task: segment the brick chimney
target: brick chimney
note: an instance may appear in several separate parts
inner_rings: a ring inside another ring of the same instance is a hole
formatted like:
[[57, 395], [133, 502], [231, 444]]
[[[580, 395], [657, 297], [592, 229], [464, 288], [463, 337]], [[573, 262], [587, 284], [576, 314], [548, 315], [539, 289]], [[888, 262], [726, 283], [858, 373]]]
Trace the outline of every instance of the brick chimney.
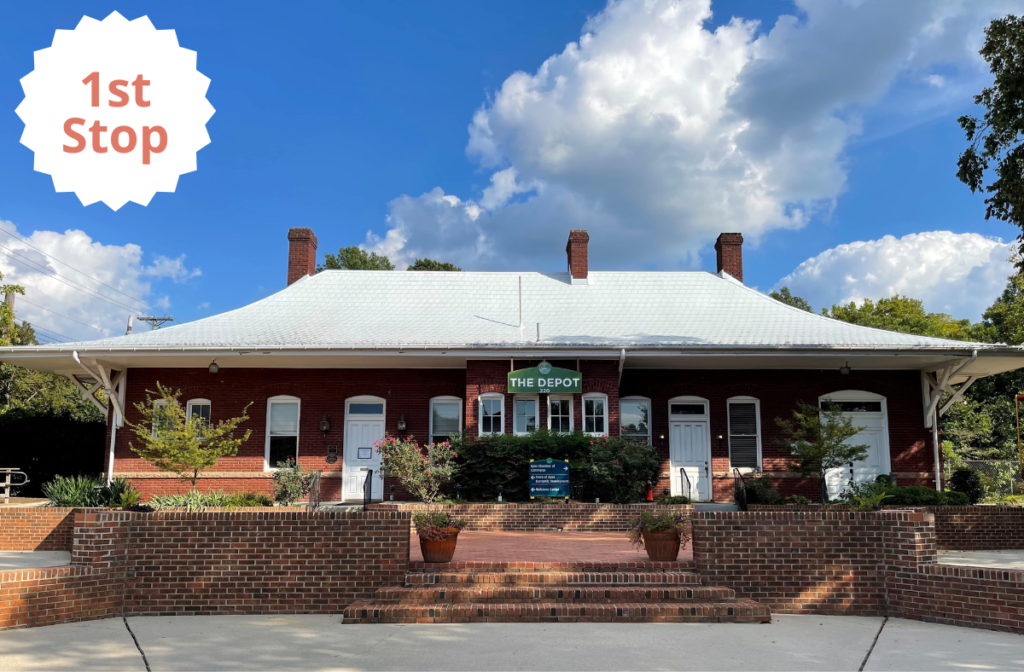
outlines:
[[742, 233], [721, 233], [715, 244], [717, 260], [717, 272], [721, 273], [723, 271], [741, 283], [743, 282], [742, 248], [743, 240]]
[[586, 284], [588, 275], [588, 248], [589, 236], [586, 230], [571, 230], [569, 236], [566, 248], [569, 274], [570, 272], [572, 284]]
[[317, 239], [312, 230], [308, 228], [291, 228], [288, 233], [289, 247], [288, 272], [287, 284], [290, 285], [302, 277], [315, 274], [316, 270], [316, 261]]

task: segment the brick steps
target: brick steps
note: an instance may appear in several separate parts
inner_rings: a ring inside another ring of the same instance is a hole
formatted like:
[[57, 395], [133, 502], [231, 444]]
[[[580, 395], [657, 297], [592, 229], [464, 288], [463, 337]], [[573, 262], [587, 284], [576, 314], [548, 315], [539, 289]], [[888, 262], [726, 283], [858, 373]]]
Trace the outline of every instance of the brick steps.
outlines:
[[407, 573], [406, 578], [406, 586], [428, 586], [461, 584], [550, 585], [562, 585], [566, 586], [622, 584], [631, 585], [701, 585], [701, 579], [697, 573], [660, 571], [646, 572], [573, 572], [551, 571], [527, 572], [476, 572], [442, 571], [440, 572]]
[[619, 603], [609, 604], [545, 602], [537, 603], [479, 603], [419, 605], [388, 603], [374, 600], [353, 603], [344, 610], [343, 623], [423, 623], [476, 622], [754, 622], [770, 622], [771, 616], [767, 607], [751, 600], [740, 600], [722, 603]]
[[614, 561], [565, 562], [533, 561], [467, 561], [443, 563], [427, 563], [420, 561], [413, 561], [409, 563], [408, 573], [437, 572], [493, 572], [514, 573], [551, 571], [574, 572], [625, 572], [632, 571], [655, 572], [677, 572], [695, 569], [694, 561], [690, 560], [665, 562], [643, 561], [620, 562]]
[[410, 605], [427, 604], [504, 603], [585, 603], [602, 604], [625, 603], [720, 602], [735, 600], [735, 592], [730, 588], [689, 585], [684, 588], [641, 586], [589, 587], [585, 586], [570, 588], [560, 585], [546, 586], [504, 587], [382, 587], [376, 592], [375, 601]]

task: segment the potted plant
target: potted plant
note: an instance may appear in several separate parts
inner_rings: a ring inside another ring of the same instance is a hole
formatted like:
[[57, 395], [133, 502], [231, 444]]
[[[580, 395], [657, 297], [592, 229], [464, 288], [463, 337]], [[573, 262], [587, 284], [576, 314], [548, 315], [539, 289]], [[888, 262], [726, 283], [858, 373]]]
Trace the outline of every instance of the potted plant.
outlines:
[[685, 516], [672, 512], [656, 514], [650, 511], [644, 511], [640, 516], [632, 521], [629, 531], [630, 542], [638, 549], [643, 548], [651, 561], [675, 561], [681, 548], [690, 540], [691, 532]]
[[459, 534], [466, 524], [463, 519], [454, 519], [445, 511], [433, 510], [424, 512], [418, 512], [413, 515], [413, 522], [416, 528], [424, 561], [431, 563], [443, 563], [450, 562], [454, 555]]

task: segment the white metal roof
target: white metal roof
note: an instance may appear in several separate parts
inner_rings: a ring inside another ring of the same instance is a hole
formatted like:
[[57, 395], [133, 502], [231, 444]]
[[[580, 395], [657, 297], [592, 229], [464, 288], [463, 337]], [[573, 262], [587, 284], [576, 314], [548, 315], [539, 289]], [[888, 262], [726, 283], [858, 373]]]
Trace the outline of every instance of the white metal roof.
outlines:
[[[595, 347], [622, 347], [726, 349], [734, 348], [945, 349], [991, 349], [996, 346], [917, 336], [857, 326], [790, 307], [731, 279], [705, 272], [591, 272], [588, 284], [570, 284], [568, 274], [465, 272], [327, 271], [303, 278], [271, 296], [241, 308], [185, 324], [86, 342], [41, 346], [39, 350], [150, 349], [222, 347], [345, 348], [477, 348], [535, 346], [590, 348]], [[520, 321], [520, 279], [522, 286], [522, 317]]]

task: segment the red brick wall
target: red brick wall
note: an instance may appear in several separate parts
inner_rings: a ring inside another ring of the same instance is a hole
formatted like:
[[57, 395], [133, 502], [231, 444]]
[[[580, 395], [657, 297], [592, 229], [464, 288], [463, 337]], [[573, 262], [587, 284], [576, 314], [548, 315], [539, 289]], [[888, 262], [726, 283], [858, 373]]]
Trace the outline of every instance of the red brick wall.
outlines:
[[439, 509], [449, 512], [452, 517], [465, 519], [469, 531], [529, 531], [544, 530], [622, 532], [628, 531], [631, 522], [644, 510], [659, 512], [672, 511], [687, 515], [692, 514], [694, 507], [690, 505], [663, 506], [650, 504], [617, 505], [613, 504], [532, 504], [520, 503], [429, 506], [417, 503], [372, 505], [374, 509], [412, 512]]
[[293, 228], [288, 231], [289, 249], [287, 282], [288, 286], [303, 276], [315, 274], [316, 270], [316, 262], [317, 238], [310, 228]]
[[760, 400], [763, 470], [776, 473], [773, 482], [783, 495], [799, 494], [815, 500], [820, 498], [816, 482], [796, 478], [786, 469], [791, 457], [776, 444], [781, 437], [775, 422], [776, 417], [789, 418], [798, 401], [816, 403], [819, 396], [842, 390], [862, 390], [886, 396], [887, 402], [891, 467], [903, 485], [915, 482], [909, 474], [919, 475], [919, 484], [933, 484], [933, 457], [929, 431], [923, 427], [920, 376], [917, 371], [856, 371], [844, 376], [837, 371], [827, 370], [635, 370], [625, 369], [619, 395], [649, 397], [652, 401], [651, 421], [654, 444], [663, 458], [663, 477], [656, 486], [656, 493], [669, 486], [668, 403], [672, 397], [688, 395], [709, 399], [712, 471], [721, 477], [714, 479], [714, 500], [729, 502], [733, 501], [733, 482], [730, 475], [728, 439], [717, 440], [717, 436], [727, 437], [727, 399], [737, 396], [751, 396]]
[[23, 551], [70, 551], [72, 546], [72, 537], [74, 520], [73, 515], [74, 508], [59, 508], [39, 507], [37, 508], [0, 508], [0, 550]]
[[936, 521], [938, 548], [945, 550], [991, 550], [1024, 549], [1024, 508], [1017, 507], [963, 506], [929, 507], [928, 510], [935, 515]]
[[926, 565], [915, 570], [903, 569], [887, 572], [887, 582], [890, 615], [954, 625], [1024, 633], [1024, 571], [943, 565]]
[[104, 618], [120, 615], [124, 578], [123, 570], [102, 569], [86, 566], [66, 566], [38, 569], [0, 572], [0, 630], [14, 628], [39, 626]]
[[844, 511], [761, 511], [757, 512], [697, 512], [693, 518], [693, 545], [694, 559], [706, 585], [721, 585], [735, 589], [738, 595], [768, 604], [774, 612], [864, 615], [886, 614], [885, 573], [887, 568], [914, 568], [935, 562], [934, 524], [931, 515], [921, 512], [888, 511], [863, 513]]
[[743, 279], [742, 251], [743, 237], [740, 233], [721, 233], [715, 243], [717, 270], [724, 271], [737, 280], [742, 283]]
[[409, 542], [409, 514], [383, 511], [366, 512], [270, 513], [160, 513], [134, 517], [127, 525], [130, 539], [124, 613], [136, 615], [175, 614], [336, 613], [353, 600], [371, 597], [379, 585], [401, 584], [408, 566]]

